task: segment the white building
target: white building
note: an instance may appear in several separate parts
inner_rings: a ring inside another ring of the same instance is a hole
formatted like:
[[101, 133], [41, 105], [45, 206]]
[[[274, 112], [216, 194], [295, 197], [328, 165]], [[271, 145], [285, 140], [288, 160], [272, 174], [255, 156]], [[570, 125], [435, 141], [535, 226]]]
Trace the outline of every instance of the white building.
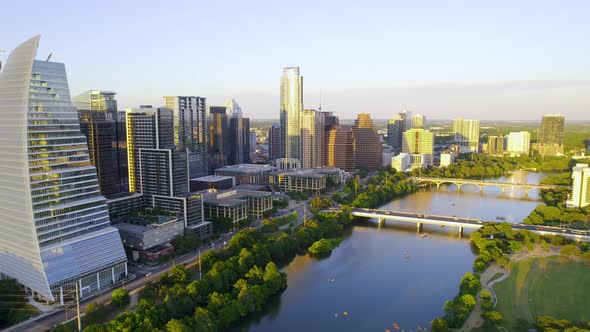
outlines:
[[577, 164], [572, 170], [572, 192], [570, 198], [567, 202], [568, 207], [584, 207], [590, 205], [590, 167], [586, 164]]
[[445, 167], [449, 166], [454, 163], [455, 157], [454, 153], [450, 151], [446, 151], [440, 154], [440, 167]]
[[512, 132], [507, 135], [506, 138], [507, 143], [506, 152], [512, 156], [518, 156], [524, 154], [529, 154], [530, 148], [530, 133], [526, 131], [522, 131], [520, 132]]
[[96, 169], [90, 162], [86, 136], [81, 135], [77, 111], [71, 102], [64, 63], [34, 60], [40, 39], [37, 35], [23, 43], [11, 52], [0, 78], [0, 275], [15, 279], [39, 298], [51, 302], [64, 303], [64, 299], [71, 299], [77, 286], [81, 297], [123, 279], [127, 273], [126, 257], [118, 231], [111, 226], [105, 197], [100, 194]]
[[397, 170], [397, 171], [404, 172], [408, 170], [411, 166], [411, 159], [409, 154], [405, 153], [401, 153], [401, 154], [391, 158], [391, 167]]

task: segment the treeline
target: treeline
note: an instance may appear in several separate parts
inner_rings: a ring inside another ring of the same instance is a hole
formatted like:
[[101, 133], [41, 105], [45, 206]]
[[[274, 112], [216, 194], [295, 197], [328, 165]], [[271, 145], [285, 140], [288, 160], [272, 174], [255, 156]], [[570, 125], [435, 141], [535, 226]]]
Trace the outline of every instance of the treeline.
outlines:
[[522, 221], [526, 224], [557, 226], [567, 226], [568, 228], [581, 229], [588, 229], [588, 223], [590, 216], [590, 207], [580, 208], [566, 208], [561, 205], [553, 206], [549, 204], [540, 204]]
[[261, 311], [268, 299], [284, 290], [287, 284], [286, 274], [279, 271], [278, 266], [290, 261], [298, 251], [307, 249], [310, 244], [331, 233], [341, 230], [353, 220], [349, 208], [345, 206], [341, 212], [319, 213], [291, 236], [284, 233], [277, 235], [273, 229], [265, 229], [271, 233], [253, 229], [242, 230], [232, 238], [227, 249], [207, 252], [201, 257], [201, 265], [204, 275], [202, 280], [198, 280], [198, 271], [188, 270], [183, 266], [174, 266], [169, 272], [164, 274], [155, 282], [149, 284], [141, 291], [139, 304], [136, 311], [122, 313], [113, 320], [105, 324], [95, 324], [85, 328], [84, 332], [141, 331], [205, 331], [209, 332], [225, 330], [242, 318], [253, 312]]
[[431, 323], [431, 331], [447, 331], [451, 328], [460, 328], [463, 324], [476, 304], [476, 299], [475, 297], [478, 291], [481, 290], [481, 285], [479, 280], [479, 276], [475, 276], [468, 272], [462, 278], [460, 284], [460, 290], [458, 295], [451, 301], [446, 302], [443, 308], [446, 316], [435, 318]]
[[413, 183], [407, 174], [401, 172], [397, 172], [393, 169], [389, 168], [387, 169], [380, 169], [368, 182], [366, 188], [362, 188], [358, 179], [352, 179], [347, 182], [342, 191], [334, 194], [334, 201], [341, 204], [349, 204], [354, 207], [363, 208], [373, 208], [388, 202], [392, 200], [417, 190], [417, 186]]
[[557, 319], [550, 316], [539, 316], [536, 321], [536, 328], [541, 332], [555, 332], [559, 331], [582, 332], [590, 332], [590, 322], [574, 322], [569, 320], [563, 319]]
[[483, 178], [498, 177], [519, 169], [533, 169], [537, 171], [546, 171], [550, 172], [563, 171], [570, 171], [573, 165], [578, 162], [565, 156], [553, 157], [529, 156], [523, 155], [519, 157], [499, 157], [480, 154], [464, 154], [459, 157], [454, 164], [444, 167], [429, 167], [425, 169], [419, 169], [411, 171], [413, 176], [443, 177], [446, 178]]

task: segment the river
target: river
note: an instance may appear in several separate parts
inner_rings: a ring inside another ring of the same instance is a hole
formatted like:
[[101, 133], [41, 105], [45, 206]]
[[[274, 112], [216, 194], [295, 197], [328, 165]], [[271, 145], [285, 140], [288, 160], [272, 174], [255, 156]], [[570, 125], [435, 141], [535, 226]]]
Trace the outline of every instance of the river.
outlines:
[[[375, 220], [367, 220], [356, 224], [350, 231], [350, 235], [335, 249], [330, 257], [322, 260], [313, 259], [308, 256], [297, 256], [284, 270], [288, 276], [288, 287], [282, 294], [271, 301], [263, 312], [246, 320], [235, 331], [267, 332], [274, 331], [383, 331], [388, 329], [394, 331], [393, 324], [397, 324], [402, 329], [416, 331], [419, 326], [427, 328], [432, 319], [443, 314], [442, 307], [445, 301], [452, 299], [458, 292], [459, 280], [464, 273], [470, 271], [474, 257], [466, 237], [460, 238], [456, 227], [423, 226], [429, 236], [423, 239], [417, 235], [415, 225], [401, 222], [389, 221], [379, 227]], [[520, 189], [503, 193], [497, 187], [487, 187], [481, 192], [477, 186], [465, 186], [457, 193], [455, 185], [446, 185], [437, 190], [419, 192], [391, 202], [380, 207], [386, 209], [495, 220], [499, 216], [505, 217], [509, 222], [518, 223], [540, 202], [538, 193], [535, 189], [527, 195]], [[546, 174], [521, 171], [493, 181], [519, 183], [538, 183]]]

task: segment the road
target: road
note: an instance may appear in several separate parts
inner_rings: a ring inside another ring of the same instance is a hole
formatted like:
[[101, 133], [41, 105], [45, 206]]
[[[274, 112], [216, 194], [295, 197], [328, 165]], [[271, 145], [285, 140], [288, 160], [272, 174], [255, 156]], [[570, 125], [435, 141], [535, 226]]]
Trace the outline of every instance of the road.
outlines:
[[[134, 294], [138, 292], [147, 284], [158, 279], [160, 275], [170, 270], [173, 264], [183, 264], [189, 267], [197, 264], [199, 259], [198, 249], [189, 253], [175, 257], [173, 262], [168, 262], [157, 266], [151, 267], [144, 265], [128, 265], [129, 275], [136, 275], [133, 280], [126, 281], [120, 285], [113, 286], [80, 301], [80, 313], [84, 312], [87, 306], [91, 303], [107, 303], [111, 301], [111, 292], [120, 286], [128, 290], [130, 294]], [[59, 308], [52, 312], [46, 313], [11, 327], [4, 330], [6, 332], [37, 332], [48, 331], [53, 327], [75, 316], [75, 306], [69, 308], [67, 311], [63, 308]], [[226, 246], [234, 235], [234, 231], [221, 236], [220, 238], [209, 244], [200, 247], [201, 255], [209, 250], [220, 249]], [[277, 213], [277, 216], [289, 214], [296, 211], [301, 221], [303, 218], [303, 208], [307, 207], [307, 213], [310, 214], [308, 203], [305, 202]], [[251, 224], [251, 228], [259, 228], [262, 224], [262, 220], [257, 220]]]

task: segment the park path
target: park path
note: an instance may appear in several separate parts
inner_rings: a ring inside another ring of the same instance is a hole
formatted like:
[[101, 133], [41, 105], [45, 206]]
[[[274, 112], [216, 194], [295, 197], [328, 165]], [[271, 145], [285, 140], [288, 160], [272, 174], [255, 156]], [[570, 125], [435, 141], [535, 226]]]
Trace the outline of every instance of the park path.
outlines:
[[[510, 276], [510, 269], [501, 267], [496, 263], [494, 263], [485, 270], [480, 276], [480, 282], [482, 286], [482, 290], [486, 290], [491, 293], [493, 302], [495, 308], [498, 300], [493, 288], [495, 284], [504, 280]], [[552, 247], [548, 250], [544, 250], [537, 246], [533, 251], [522, 251], [509, 256], [510, 263], [537, 257], [544, 257], [560, 255], [560, 249]], [[481, 302], [481, 291], [476, 294], [476, 304], [460, 331], [468, 331], [482, 326], [484, 322], [483, 318], [481, 317], [482, 313], [480, 306]], [[503, 273], [502, 276], [494, 280], [490, 281], [497, 273]]]

